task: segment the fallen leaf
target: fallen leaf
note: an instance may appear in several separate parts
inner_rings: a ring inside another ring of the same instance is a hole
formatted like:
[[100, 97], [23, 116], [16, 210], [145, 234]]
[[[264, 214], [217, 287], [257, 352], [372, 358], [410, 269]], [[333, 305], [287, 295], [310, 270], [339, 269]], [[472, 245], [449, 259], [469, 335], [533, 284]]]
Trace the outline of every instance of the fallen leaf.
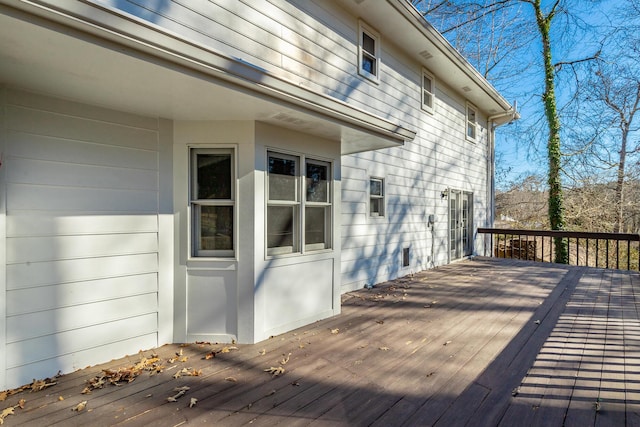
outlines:
[[284, 358], [280, 361], [280, 364], [283, 365], [287, 364], [290, 359], [291, 353], [287, 353], [289, 354], [285, 356], [283, 353]]
[[384, 320], [377, 320], [376, 323], [380, 324], [384, 324]]
[[385, 346], [381, 347], [379, 347], [379, 350], [386, 351], [390, 350], [390, 348]]
[[213, 358], [215, 358], [215, 352], [213, 351], [208, 353], [207, 353], [204, 358], [205, 360], [209, 360]]
[[168, 403], [169, 402], [177, 402], [177, 398], [178, 399], [186, 394], [186, 392], [191, 388], [187, 386], [182, 386], [184, 387], [177, 387], [173, 390], [179, 392], [173, 396], [167, 398]]
[[339, 332], [339, 328], [334, 328], [336, 329], [331, 329], [331, 334], [338, 334]]
[[266, 396], [270, 396], [276, 393], [276, 390], [274, 389], [272, 390], [265, 395]]
[[238, 380], [234, 377], [229, 376], [231, 377], [227, 377], [226, 376], [225, 381], [232, 382], [237, 382]]
[[87, 403], [87, 401], [83, 401], [81, 402], [73, 408], [72, 407], [72, 411], [76, 411], [79, 412], [83, 411], [86, 407]]
[[4, 392], [0, 392], [0, 402], [6, 400], [8, 396], [8, 392], [6, 391], [2, 391]]
[[63, 396], [59, 396], [58, 399], [58, 401], [64, 401], [64, 397]]
[[284, 373], [285, 371], [285, 369], [284, 368], [280, 366], [281, 367], [271, 367], [263, 370], [266, 372], [268, 372], [272, 374], [273, 377], [278, 376]]
[[452, 342], [451, 340], [447, 341], [442, 345], [446, 346]]
[[189, 407], [191, 408], [195, 406], [198, 400], [197, 399], [192, 397], [190, 400], [190, 402]]
[[187, 362], [188, 358], [189, 357], [184, 356], [186, 357], [182, 357], [180, 360], [180, 362]]
[[24, 409], [26, 401], [25, 399], [20, 399], [17, 405], [20, 409]]
[[33, 380], [29, 387], [30, 387], [32, 392], [37, 392], [45, 389], [49, 387], [57, 384], [57, 382], [51, 381], [48, 377], [47, 379], [41, 380]]
[[9, 415], [14, 415], [14, 407], [12, 406], [9, 407], [4, 409], [0, 414], [0, 424], [1, 426], [4, 422], [4, 419]]
[[262, 349], [259, 353], [259, 355], [263, 356], [264, 355], [266, 354], [266, 350], [264, 349]]

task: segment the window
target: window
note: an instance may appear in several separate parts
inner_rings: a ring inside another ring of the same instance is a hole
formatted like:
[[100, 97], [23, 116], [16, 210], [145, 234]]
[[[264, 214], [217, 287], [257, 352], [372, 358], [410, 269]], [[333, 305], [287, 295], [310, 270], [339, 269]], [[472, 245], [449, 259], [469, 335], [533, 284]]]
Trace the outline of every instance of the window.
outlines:
[[[302, 252], [303, 247], [305, 252], [330, 248], [332, 203], [331, 202], [331, 172], [330, 163], [313, 159], [303, 159], [303, 157], [269, 152], [267, 170], [267, 255], [273, 255]], [[304, 172], [299, 168], [304, 163]]]
[[370, 216], [375, 217], [384, 217], [384, 180], [379, 178], [370, 178]]
[[329, 163], [312, 160], [306, 160], [306, 167], [305, 229], [305, 250], [316, 250], [329, 248], [331, 221], [330, 177], [330, 167]]
[[434, 112], [435, 97], [435, 93], [434, 80], [433, 76], [423, 70], [422, 75], [422, 109], [430, 113]]
[[380, 57], [379, 36], [374, 32], [360, 23], [359, 30], [359, 73], [364, 76], [375, 81], [377, 81], [379, 77], [379, 67]]
[[474, 141], [476, 140], [477, 132], [477, 118], [476, 111], [475, 107], [471, 106], [472, 105], [467, 104], [466, 115], [466, 133], [467, 139]]
[[190, 154], [191, 164], [190, 170], [191, 180], [190, 200], [192, 237], [192, 255], [200, 257], [213, 256], [234, 256], [234, 210], [235, 206], [234, 169], [234, 154], [232, 149], [192, 149]]

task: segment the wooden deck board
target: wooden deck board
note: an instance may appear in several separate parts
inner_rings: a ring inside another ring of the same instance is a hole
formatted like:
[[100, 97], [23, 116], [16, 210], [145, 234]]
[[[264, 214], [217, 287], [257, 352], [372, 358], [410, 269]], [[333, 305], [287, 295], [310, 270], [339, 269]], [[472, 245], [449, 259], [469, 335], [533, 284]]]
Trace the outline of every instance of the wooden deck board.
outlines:
[[[259, 426], [414, 425], [476, 426], [481, 425], [640, 425], [640, 297], [638, 273], [550, 265], [512, 260], [476, 259], [443, 267], [344, 295], [342, 314], [253, 345], [237, 345], [226, 353], [219, 352], [226, 345], [206, 343], [171, 345], [142, 352], [147, 355], [158, 353], [166, 369], [154, 375], [144, 372], [131, 383], [95, 390], [90, 394], [80, 394], [87, 381], [104, 370], [134, 365], [142, 356], [134, 355], [56, 378], [58, 384], [42, 392], [13, 395], [0, 404], [0, 409], [26, 399], [25, 409], [5, 418], [4, 426], [100, 426], [255, 425]], [[190, 389], [173, 404], [166, 400], [182, 385]], [[187, 367], [201, 375], [172, 378], [175, 373]], [[286, 372], [273, 377], [264, 369], [281, 366]], [[89, 402], [81, 413], [70, 410], [83, 399]], [[166, 362], [181, 350], [186, 361]], [[598, 412], [593, 405], [599, 398], [602, 405]], [[190, 398], [198, 399], [194, 407], [189, 407]], [[214, 358], [204, 358], [211, 352], [218, 352]]]

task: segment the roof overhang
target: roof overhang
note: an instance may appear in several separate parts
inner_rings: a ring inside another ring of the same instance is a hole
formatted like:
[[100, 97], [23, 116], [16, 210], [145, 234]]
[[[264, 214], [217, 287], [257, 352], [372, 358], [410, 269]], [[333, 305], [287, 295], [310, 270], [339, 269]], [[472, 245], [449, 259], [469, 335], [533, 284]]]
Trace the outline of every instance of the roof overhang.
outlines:
[[0, 0], [0, 84], [137, 114], [179, 120], [254, 120], [267, 122], [340, 141], [343, 154], [402, 145], [416, 136], [415, 131], [330, 97], [285, 80], [236, 58], [229, 57], [190, 42], [134, 17], [123, 15], [113, 10], [81, 2], [73, 3], [73, 11], [58, 9], [44, 2], [31, 2]]

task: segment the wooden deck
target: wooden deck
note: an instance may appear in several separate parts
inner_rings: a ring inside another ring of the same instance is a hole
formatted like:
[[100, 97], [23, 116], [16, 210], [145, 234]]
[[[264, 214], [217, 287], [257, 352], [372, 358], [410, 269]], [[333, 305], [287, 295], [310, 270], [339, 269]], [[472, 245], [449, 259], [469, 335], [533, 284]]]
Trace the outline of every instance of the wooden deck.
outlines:
[[[478, 258], [432, 270], [343, 296], [343, 314], [254, 345], [225, 345], [209, 344], [169, 345], [55, 378], [56, 384], [38, 392], [23, 391], [0, 402], [0, 410], [15, 405], [14, 414], [4, 418], [5, 426], [107, 426], [250, 425], [269, 426], [325, 425], [424, 426], [529, 426], [640, 425], [640, 319], [638, 314], [640, 275], [634, 273], [495, 259]], [[109, 373], [112, 379], [119, 368], [121, 373], [141, 372], [133, 382], [111, 385], [82, 394], [89, 381]], [[265, 371], [270, 368], [285, 369], [279, 376]], [[81, 412], [72, 410], [82, 401], [88, 402]], [[166, 400], [174, 395], [176, 402]]]

